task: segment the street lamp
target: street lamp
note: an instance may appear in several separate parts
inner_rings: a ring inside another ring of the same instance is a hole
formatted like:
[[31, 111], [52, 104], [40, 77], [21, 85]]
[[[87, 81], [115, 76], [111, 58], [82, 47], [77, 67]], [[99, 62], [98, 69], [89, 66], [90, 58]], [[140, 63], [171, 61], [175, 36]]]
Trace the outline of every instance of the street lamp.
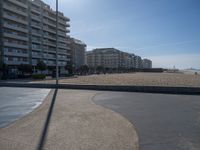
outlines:
[[59, 74], [58, 69], [59, 69], [58, 66], [58, 0], [56, 0], [56, 86], [58, 86], [58, 81], [59, 75], [58, 72]]

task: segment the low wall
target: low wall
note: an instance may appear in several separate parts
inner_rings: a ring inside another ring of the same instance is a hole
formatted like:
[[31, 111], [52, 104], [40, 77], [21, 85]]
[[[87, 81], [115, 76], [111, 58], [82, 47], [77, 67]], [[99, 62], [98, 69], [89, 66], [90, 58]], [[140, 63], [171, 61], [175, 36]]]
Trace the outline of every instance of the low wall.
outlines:
[[89, 90], [93, 90], [108, 91], [112, 91], [131, 92], [138, 92], [153, 93], [157, 93], [174, 94], [183, 94], [196, 95], [200, 95], [200, 87], [173, 87], [155, 86], [125, 86], [107, 85], [85, 85], [67, 84], [59, 84], [58, 86], [55, 84], [51, 84], [33, 83], [0, 83], [0, 87], [18, 87], [37, 88], [51, 88], [68, 89], [72, 89]]

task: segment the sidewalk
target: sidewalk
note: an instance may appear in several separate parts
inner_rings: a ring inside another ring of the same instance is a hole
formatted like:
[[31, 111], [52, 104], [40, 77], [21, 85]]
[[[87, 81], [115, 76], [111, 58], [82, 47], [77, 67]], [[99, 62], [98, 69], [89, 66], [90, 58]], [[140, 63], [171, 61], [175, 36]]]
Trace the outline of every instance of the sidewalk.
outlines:
[[[52, 90], [42, 105], [33, 112], [28, 115], [5, 128], [0, 129], [0, 149], [13, 150], [34, 150], [38, 149], [59, 150], [138, 150], [138, 138], [135, 130], [132, 124], [125, 119], [125, 118], [114, 112], [97, 105], [92, 102], [92, 97], [101, 92], [94, 91], [68, 90], [58, 90], [57, 94]], [[55, 103], [52, 103], [52, 98], [55, 97]], [[48, 108], [52, 108], [50, 112]]]

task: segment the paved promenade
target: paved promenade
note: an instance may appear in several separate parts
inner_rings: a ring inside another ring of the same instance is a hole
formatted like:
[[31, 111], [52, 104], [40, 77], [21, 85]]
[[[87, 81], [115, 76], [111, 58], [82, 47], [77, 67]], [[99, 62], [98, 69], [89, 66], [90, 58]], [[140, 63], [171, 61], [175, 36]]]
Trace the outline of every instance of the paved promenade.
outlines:
[[113, 110], [121, 114], [134, 124], [137, 130], [139, 136], [140, 150], [200, 150], [200, 96], [187, 95], [163, 94], [142, 93], [120, 92], [103, 92], [93, 98], [94, 102], [105, 107]]
[[19, 120], [8, 126], [4, 128], [0, 129], [0, 148], [8, 150], [38, 150], [42, 149], [55, 150], [65, 150], [63, 149], [72, 150], [138, 150], [138, 137], [136, 132], [132, 124], [120, 115], [112, 111], [97, 105], [91, 101], [93, 97], [100, 92], [95, 91], [65, 90], [52, 90], [42, 105], [33, 112]]

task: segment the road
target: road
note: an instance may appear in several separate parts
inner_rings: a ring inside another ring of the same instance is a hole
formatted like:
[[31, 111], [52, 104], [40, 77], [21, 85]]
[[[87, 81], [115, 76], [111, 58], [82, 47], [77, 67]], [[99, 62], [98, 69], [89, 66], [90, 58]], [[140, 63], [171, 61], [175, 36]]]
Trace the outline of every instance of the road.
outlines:
[[16, 120], [24, 116], [29, 113], [39, 105], [41, 104], [44, 99], [50, 91], [49, 89], [43, 89], [23, 88], [14, 88], [0, 87], [0, 127], [3, 127]]
[[121, 114], [134, 124], [139, 135], [140, 145], [140, 150], [200, 150], [200, 96], [182, 95], [172, 95], [139, 93], [113, 92], [103, 92], [97, 95], [92, 99], [95, 103], [103, 106]]

